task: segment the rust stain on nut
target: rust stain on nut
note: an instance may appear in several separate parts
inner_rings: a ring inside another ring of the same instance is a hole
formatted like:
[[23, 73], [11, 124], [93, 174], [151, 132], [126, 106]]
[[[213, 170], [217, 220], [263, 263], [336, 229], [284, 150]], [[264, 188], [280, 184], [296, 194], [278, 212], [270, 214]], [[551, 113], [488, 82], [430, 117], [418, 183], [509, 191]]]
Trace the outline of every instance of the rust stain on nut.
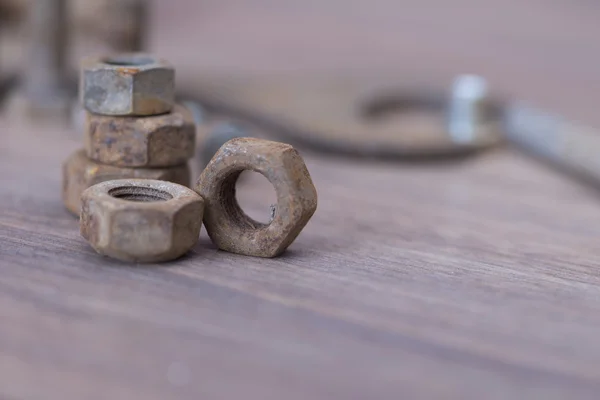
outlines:
[[123, 74], [126, 75], [133, 75], [141, 71], [137, 68], [120, 67], [116, 69], [118, 72]]
[[[211, 239], [220, 249], [239, 254], [263, 257], [274, 257], [281, 254], [295, 239], [315, 212], [317, 205], [317, 193], [303, 159], [293, 147], [286, 144], [254, 138], [238, 138], [229, 141], [222, 146], [204, 170], [198, 180], [196, 190], [205, 200], [204, 224]], [[235, 183], [243, 170], [251, 170], [259, 173], [266, 177], [274, 187], [277, 195], [277, 202], [271, 222], [266, 224], [255, 221], [245, 214], [236, 200]]]
[[86, 122], [86, 150], [88, 157], [101, 163], [125, 167], [159, 167], [180, 165], [194, 156], [196, 129], [192, 114], [184, 107], [177, 105], [171, 113], [142, 118], [136, 117], [119, 117], [105, 116], [87, 113]]
[[139, 262], [162, 262], [176, 259], [190, 250], [198, 240], [201, 227], [204, 207], [203, 199], [191, 189], [170, 182], [142, 179], [123, 179], [103, 182], [86, 189], [81, 196], [80, 233], [98, 253], [124, 261]]
[[129, 168], [112, 166], [98, 163], [86, 157], [85, 150], [78, 150], [67, 159], [63, 165], [63, 186], [62, 193], [64, 206], [72, 213], [76, 215], [80, 215], [81, 196], [82, 192], [89, 187], [98, 183], [110, 180], [127, 178], [138, 179], [148, 179], [168, 181], [183, 185], [188, 186], [190, 182], [190, 169], [187, 163], [178, 166], [159, 168]]

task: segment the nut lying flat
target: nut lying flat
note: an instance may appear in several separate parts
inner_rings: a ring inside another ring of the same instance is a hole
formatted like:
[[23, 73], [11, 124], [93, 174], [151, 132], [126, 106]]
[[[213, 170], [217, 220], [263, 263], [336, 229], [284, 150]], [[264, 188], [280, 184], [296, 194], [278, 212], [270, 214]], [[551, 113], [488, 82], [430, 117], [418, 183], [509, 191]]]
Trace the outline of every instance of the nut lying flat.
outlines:
[[191, 249], [198, 240], [201, 227], [204, 205], [203, 199], [190, 189], [170, 182], [140, 179], [104, 181], [83, 191], [80, 221], [80, 231], [82, 235], [98, 253], [124, 261], [141, 262], [159, 262], [172, 260], [181, 256]]
[[[252, 138], [238, 138], [225, 143], [215, 155], [200, 176], [195, 190], [205, 199], [206, 205], [204, 217], [204, 223], [211, 239], [220, 249], [239, 254], [264, 257], [274, 257], [282, 253], [295, 239], [315, 212], [317, 205], [317, 193], [303, 159], [293, 147], [287, 144]], [[246, 215], [240, 207], [235, 196], [235, 183], [243, 170], [254, 170], [266, 177], [274, 187], [277, 195], [277, 203], [272, 221], [268, 224], [257, 222]]]
[[196, 129], [192, 113], [182, 106], [175, 106], [172, 112], [164, 114], [142, 118], [134, 117], [124, 117], [118, 118], [87, 113], [85, 130], [86, 134], [86, 149], [88, 157], [101, 163], [126, 167], [156, 167], [180, 165], [194, 156]]
[[169, 181], [187, 186], [190, 182], [190, 169], [187, 163], [175, 167], [155, 168], [131, 168], [117, 167], [98, 163], [86, 157], [85, 150], [78, 150], [69, 157], [63, 165], [63, 201], [67, 209], [74, 214], [79, 215], [80, 211], [81, 197], [81, 193], [89, 187], [98, 183], [110, 180], [127, 178], [138, 179], [149, 179]]
[[173, 108], [175, 91], [174, 84], [175, 71], [173, 67], [165, 61], [143, 54], [125, 54], [117, 56], [86, 59], [82, 65], [80, 88], [80, 94], [82, 103], [87, 110], [96, 114], [119, 116], [142, 116], [155, 115], [169, 112]]

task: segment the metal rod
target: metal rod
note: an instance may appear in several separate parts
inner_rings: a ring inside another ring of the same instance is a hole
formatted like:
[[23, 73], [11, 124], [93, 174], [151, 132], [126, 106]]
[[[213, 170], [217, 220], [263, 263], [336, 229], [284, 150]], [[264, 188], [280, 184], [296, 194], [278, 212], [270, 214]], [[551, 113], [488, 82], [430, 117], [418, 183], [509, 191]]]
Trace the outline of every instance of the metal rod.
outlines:
[[545, 112], [522, 103], [515, 103], [507, 108], [505, 118], [505, 134], [508, 140], [512, 143], [554, 166], [575, 174], [589, 182], [600, 186], [600, 131], [568, 121], [561, 117]]
[[108, 40], [116, 51], [125, 52], [137, 52], [145, 50], [148, 33], [148, 22], [150, 5], [147, 0], [113, 0], [110, 4], [111, 10], [109, 14], [113, 16], [112, 27], [109, 22]]
[[45, 100], [50, 100], [57, 96], [57, 92], [63, 90], [66, 78], [66, 69], [68, 41], [67, 0], [36, 0], [31, 3], [29, 13], [29, 49], [28, 58], [24, 72], [24, 87], [26, 96], [30, 101]]

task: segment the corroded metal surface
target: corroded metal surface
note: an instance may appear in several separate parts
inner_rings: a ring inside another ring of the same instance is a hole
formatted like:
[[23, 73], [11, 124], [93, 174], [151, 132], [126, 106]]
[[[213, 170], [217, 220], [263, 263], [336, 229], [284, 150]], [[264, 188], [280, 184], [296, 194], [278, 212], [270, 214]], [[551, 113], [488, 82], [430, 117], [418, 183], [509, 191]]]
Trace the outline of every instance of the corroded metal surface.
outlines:
[[[206, 201], [204, 223], [211, 239], [220, 249], [239, 254], [263, 257], [274, 257], [281, 254], [295, 239], [313, 215], [317, 206], [317, 193], [305, 164], [298, 152], [291, 145], [254, 138], [238, 138], [228, 142], [220, 148], [198, 179], [196, 190]], [[274, 187], [277, 195], [277, 201], [270, 223], [264, 224], [250, 218], [242, 210], [236, 200], [235, 184], [240, 174], [247, 169], [264, 175]]]
[[162, 262], [178, 258], [191, 249], [198, 240], [201, 227], [204, 204], [203, 199], [192, 190], [183, 186], [168, 182], [153, 180], [128, 179], [107, 181], [93, 186], [83, 192], [80, 222], [80, 230], [82, 235], [98, 253], [124, 261], [141, 262]]
[[89, 111], [96, 114], [119, 116], [147, 116], [170, 112], [174, 105], [174, 80], [175, 72], [173, 66], [163, 60], [144, 54], [123, 54], [118, 56], [94, 58], [89, 58], [83, 61], [81, 73], [80, 94], [83, 106]]
[[182, 185], [188, 186], [190, 183], [190, 170], [188, 164], [173, 167], [155, 168], [129, 168], [112, 166], [98, 163], [87, 157], [84, 149], [75, 152], [67, 159], [63, 165], [63, 202], [66, 208], [75, 215], [79, 215], [80, 209], [80, 200], [82, 192], [89, 187], [98, 183], [110, 180], [130, 178], [133, 179], [148, 179], [170, 181]]
[[182, 164], [194, 156], [196, 135], [196, 128], [191, 112], [181, 106], [176, 106], [171, 113], [141, 118], [137, 117], [119, 117], [105, 116], [87, 113], [85, 128], [86, 146], [87, 156], [101, 163], [124, 167], [157, 167], [174, 166]]

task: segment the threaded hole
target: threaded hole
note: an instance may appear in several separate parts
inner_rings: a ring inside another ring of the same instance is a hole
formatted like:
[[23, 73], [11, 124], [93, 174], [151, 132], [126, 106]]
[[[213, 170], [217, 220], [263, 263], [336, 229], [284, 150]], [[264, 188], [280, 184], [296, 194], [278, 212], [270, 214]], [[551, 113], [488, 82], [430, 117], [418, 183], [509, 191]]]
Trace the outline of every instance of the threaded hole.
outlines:
[[269, 225], [274, 216], [276, 210], [271, 210], [269, 217], [266, 222], [257, 221], [246, 213], [241, 207], [238, 201], [236, 186], [236, 184], [241, 174], [246, 171], [239, 170], [232, 173], [222, 181], [219, 196], [222, 205], [225, 211], [236, 224], [242, 228], [254, 230], [263, 228]]
[[112, 197], [124, 200], [136, 202], [151, 202], [166, 201], [172, 199], [173, 197], [170, 193], [158, 189], [147, 187], [125, 186], [111, 189], [108, 193]]
[[102, 61], [106, 64], [118, 66], [138, 66], [150, 64], [155, 61], [150, 57], [145, 56], [127, 55], [121, 55], [119, 56], [115, 56], [106, 58]]
[[275, 189], [265, 176], [257, 172], [246, 170], [241, 173], [236, 183], [236, 199], [243, 212], [250, 218], [263, 224], [269, 224], [274, 218], [276, 211], [277, 198]]

